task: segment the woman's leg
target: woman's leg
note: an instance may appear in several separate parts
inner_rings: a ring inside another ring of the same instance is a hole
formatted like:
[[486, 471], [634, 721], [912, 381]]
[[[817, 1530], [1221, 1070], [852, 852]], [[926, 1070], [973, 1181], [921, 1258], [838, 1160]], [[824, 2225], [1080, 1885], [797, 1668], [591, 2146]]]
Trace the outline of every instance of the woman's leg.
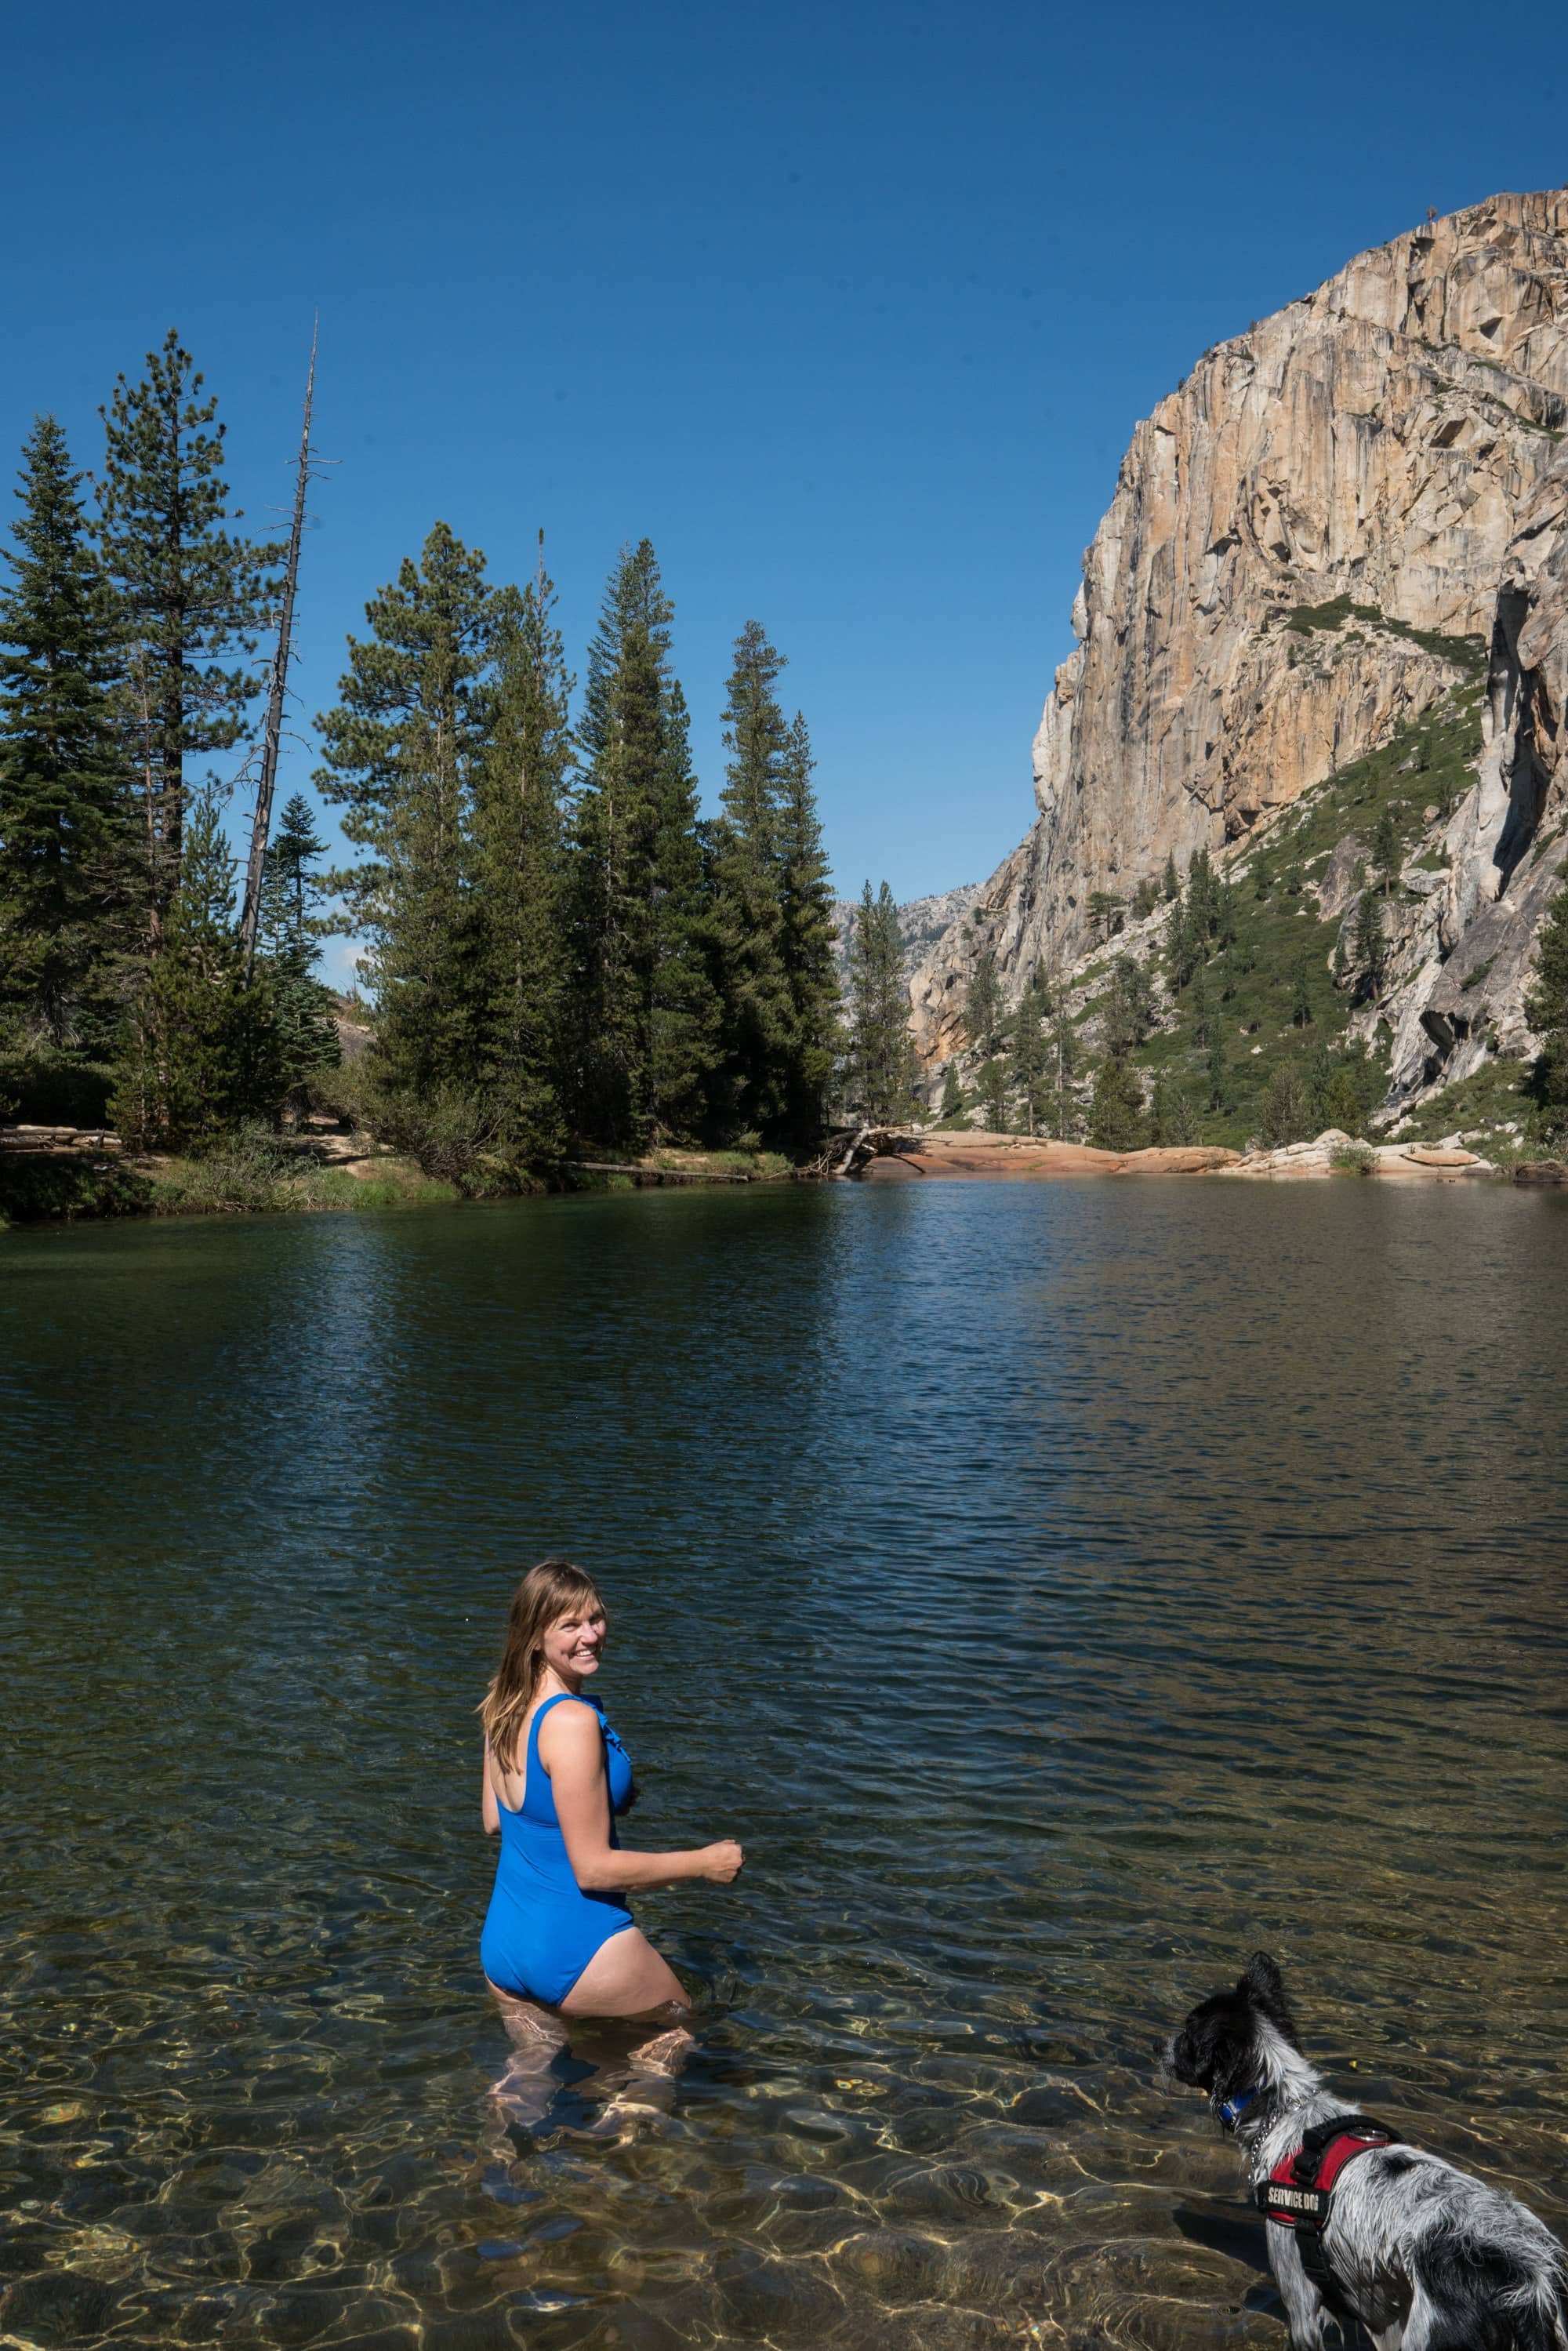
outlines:
[[557, 2016], [533, 2001], [505, 1991], [487, 1979], [514, 2051], [510, 2061], [493, 2086], [493, 2093], [507, 2120], [533, 2129], [548, 2112], [559, 2085], [553, 2074], [554, 2059], [568, 2042], [567, 2031]]
[[560, 2003], [561, 2015], [608, 2018], [639, 2016], [673, 2006], [684, 2012], [688, 2005], [685, 1992], [673, 1971], [638, 1928], [631, 1926], [610, 1937], [594, 1954]]

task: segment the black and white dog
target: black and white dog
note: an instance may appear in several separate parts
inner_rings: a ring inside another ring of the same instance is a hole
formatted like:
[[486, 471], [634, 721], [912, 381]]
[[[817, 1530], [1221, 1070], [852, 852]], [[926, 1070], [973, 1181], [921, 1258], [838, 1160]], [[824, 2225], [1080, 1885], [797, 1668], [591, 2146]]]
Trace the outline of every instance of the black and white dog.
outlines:
[[1266, 2213], [1270, 2261], [1288, 2314], [1291, 2351], [1329, 2351], [1337, 2322], [1358, 2319], [1382, 2351], [1568, 2351], [1568, 2256], [1552, 2234], [1520, 2201], [1398, 2138], [1333, 2096], [1304, 2057], [1274, 1959], [1259, 1951], [1235, 1986], [1198, 2003], [1161, 2051], [1166, 2077], [1207, 2092], [1214, 2116], [1239, 2145], [1259, 2204]]

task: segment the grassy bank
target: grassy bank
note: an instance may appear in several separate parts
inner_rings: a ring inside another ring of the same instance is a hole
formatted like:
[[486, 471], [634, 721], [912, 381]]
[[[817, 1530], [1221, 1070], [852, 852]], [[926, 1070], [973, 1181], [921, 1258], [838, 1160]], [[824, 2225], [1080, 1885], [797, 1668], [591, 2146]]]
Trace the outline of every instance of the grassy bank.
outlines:
[[[793, 1164], [780, 1154], [741, 1150], [704, 1151], [665, 1146], [631, 1161], [613, 1161], [583, 1145], [581, 1157], [532, 1176], [499, 1163], [479, 1165], [465, 1186], [424, 1176], [413, 1161], [381, 1154], [373, 1159], [374, 1173], [356, 1173], [322, 1160], [291, 1139], [252, 1129], [199, 1157], [140, 1161], [68, 1149], [0, 1153], [0, 1224], [125, 1217], [392, 1211], [402, 1207], [561, 1191], [609, 1191], [659, 1185], [779, 1181], [793, 1176]], [[374, 1146], [363, 1136], [366, 1156], [354, 1164], [363, 1170]]]

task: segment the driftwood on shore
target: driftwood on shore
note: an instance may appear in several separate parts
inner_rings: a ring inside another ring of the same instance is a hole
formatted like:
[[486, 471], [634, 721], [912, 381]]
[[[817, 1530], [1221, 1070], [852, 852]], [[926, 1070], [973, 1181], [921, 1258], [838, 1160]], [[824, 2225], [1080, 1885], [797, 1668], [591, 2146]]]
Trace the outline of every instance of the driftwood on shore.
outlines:
[[856, 1129], [837, 1129], [829, 1136], [823, 1149], [803, 1172], [824, 1180], [837, 1180], [858, 1175], [872, 1159], [881, 1156], [901, 1155], [917, 1149], [917, 1140], [905, 1129], [891, 1126], [863, 1124]]

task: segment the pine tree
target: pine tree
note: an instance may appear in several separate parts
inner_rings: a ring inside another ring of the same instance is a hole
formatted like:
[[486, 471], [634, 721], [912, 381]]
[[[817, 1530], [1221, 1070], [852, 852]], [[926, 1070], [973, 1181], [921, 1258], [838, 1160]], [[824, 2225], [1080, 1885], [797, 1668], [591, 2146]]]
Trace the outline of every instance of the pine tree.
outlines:
[[317, 977], [321, 937], [339, 926], [319, 911], [329, 893], [319, 869], [327, 847], [316, 832], [313, 812], [303, 796], [296, 793], [287, 803], [267, 850], [259, 904], [258, 946], [270, 979], [279, 1076], [284, 1089], [295, 1088], [313, 1072], [338, 1063], [340, 1050], [329, 991]]
[[850, 990], [851, 1016], [846, 1077], [850, 1100], [869, 1123], [879, 1123], [907, 1115], [912, 1106], [913, 1050], [908, 1028], [909, 1000], [902, 972], [902, 943], [895, 903], [885, 880], [874, 899], [869, 878], [864, 884], [850, 942]]
[[784, 750], [778, 820], [781, 956], [789, 994], [790, 1021], [784, 1071], [781, 1129], [792, 1142], [807, 1143], [821, 1132], [841, 1047], [839, 1011], [840, 992], [833, 950], [835, 934], [833, 890], [810, 778], [814, 765], [806, 721], [798, 710]]
[[731, 1122], [763, 1135], [781, 1133], [789, 1117], [791, 1050], [796, 1013], [786, 966], [780, 818], [790, 758], [790, 738], [774, 687], [785, 663], [759, 623], [749, 620], [737, 636], [722, 719], [727, 759], [722, 818], [715, 830], [719, 986], [725, 1001], [725, 1085]]
[[1189, 864], [1186, 893], [1188, 914], [1189, 941], [1195, 962], [1207, 960], [1211, 938], [1218, 929], [1221, 911], [1220, 889], [1207, 846], [1199, 850]]
[[1180, 886], [1173, 852], [1168, 854], [1162, 880], [1163, 895], [1167, 902], [1175, 902], [1179, 895]]
[[210, 787], [195, 796], [189, 808], [180, 883], [166, 909], [161, 952], [152, 963], [131, 1019], [127, 1046], [120, 1065], [112, 1113], [123, 1134], [141, 1147], [203, 1149], [247, 1117], [271, 1115], [283, 1091], [270, 975], [259, 966], [247, 988], [236, 924], [236, 862], [225, 837], [215, 796]]
[[1001, 1026], [1002, 1000], [994, 952], [987, 947], [977, 956], [969, 979], [965, 1002], [964, 1023], [971, 1050], [988, 1053]]
[[1375, 832], [1373, 853], [1375, 866], [1381, 878], [1383, 893], [1385, 897], [1391, 894], [1397, 881], [1402, 859], [1398, 831], [1392, 806], [1385, 806], [1381, 812]]
[[342, 833], [369, 855], [330, 880], [347, 897], [356, 928], [367, 937], [378, 1010], [371, 1066], [389, 1100], [411, 1116], [414, 1106], [476, 1090], [484, 1074], [483, 1029], [476, 1010], [481, 989], [470, 909], [469, 812], [493, 718], [489, 678], [495, 599], [485, 580], [485, 559], [438, 521], [421, 550], [365, 607], [371, 636], [349, 641], [349, 666], [340, 680], [340, 703], [317, 719], [326, 759], [314, 779], [324, 799], [344, 809]]
[[126, 715], [143, 803], [150, 944], [157, 950], [164, 912], [180, 881], [188, 759], [230, 749], [246, 735], [247, 705], [261, 687], [250, 661], [277, 590], [268, 573], [283, 550], [231, 536], [220, 527], [231, 515], [223, 473], [225, 426], [209, 433], [218, 403], [198, 399], [204, 380], [172, 329], [161, 350], [147, 354], [147, 378], [132, 386], [122, 373], [106, 410], [107, 461], [99, 487], [105, 565], [123, 601], [127, 642]]
[[1223, 1114], [1229, 1113], [1233, 1103], [1233, 1081], [1227, 1051], [1223, 1023], [1218, 1017], [1210, 1020], [1208, 1029], [1208, 1046], [1206, 1067], [1208, 1109]]
[[1292, 1023], [1299, 1027], [1310, 1026], [1313, 1018], [1310, 975], [1306, 951], [1299, 949], [1293, 962], [1291, 974]]
[[983, 1113], [983, 1124], [987, 1132], [1001, 1134], [1009, 1132], [1009, 1071], [1006, 1059], [998, 1053], [984, 1061], [975, 1074], [977, 1099]]
[[1103, 1061], [1096, 1075], [1089, 1119], [1089, 1142], [1096, 1148], [1124, 1153], [1141, 1146], [1144, 1137], [1144, 1108], [1141, 1088], [1130, 1063], [1124, 1055], [1111, 1054]]
[[135, 880], [125, 765], [116, 731], [114, 695], [121, 661], [114, 601], [95, 561], [63, 432], [53, 417], [44, 416], [25, 446], [11, 583], [0, 596], [0, 1027], [22, 1050], [104, 1060], [112, 1050], [128, 988], [129, 916]]
[[1215, 1024], [1205, 968], [1201, 965], [1194, 974], [1187, 1007], [1191, 1026], [1191, 1040], [1194, 1047], [1200, 1048], [1209, 1043]]
[[1064, 1009], [1059, 1008], [1052, 1021], [1049, 1040], [1056, 1106], [1056, 1134], [1066, 1139], [1070, 1125], [1076, 1126], [1076, 1113], [1070, 1119], [1068, 1089], [1076, 1073], [1078, 1062], [1078, 1040]]
[[1355, 939], [1356, 960], [1375, 1002], [1380, 1001], [1386, 966], [1386, 942], [1384, 930], [1382, 912], [1375, 893], [1369, 890], [1361, 897], [1357, 912]]
[[964, 1119], [967, 1104], [956, 1059], [947, 1064], [939, 1113], [941, 1123], [956, 1122]]
[[572, 1110], [580, 1130], [608, 1143], [641, 1147], [656, 1133], [690, 1134], [705, 1120], [722, 1050], [722, 1007], [712, 975], [714, 949], [685, 700], [670, 665], [674, 607], [664, 592], [653, 548], [647, 539], [623, 549], [606, 589], [598, 629], [590, 647], [584, 715], [579, 735], [587, 762], [571, 831], [570, 875], [576, 1078]]
[[1168, 979], [1173, 992], [1180, 993], [1207, 958], [1207, 939], [1201, 914], [1180, 891], [1171, 903], [1166, 926], [1166, 952]]
[[1277, 1148], [1308, 1138], [1313, 1129], [1313, 1097], [1311, 1083], [1296, 1065], [1287, 1061], [1275, 1066], [1265, 1090], [1260, 1113], [1260, 1138], [1267, 1147]]
[[1349, 961], [1343, 927], [1336, 936], [1333, 960], [1333, 978], [1336, 988], [1343, 985], [1349, 972]]
[[1085, 907], [1092, 937], [1097, 934], [1103, 942], [1107, 942], [1124, 929], [1125, 919], [1125, 908], [1124, 899], [1116, 893], [1097, 890], [1090, 894]]
[[1024, 1130], [1032, 1137], [1045, 1118], [1052, 1087], [1051, 1056], [1046, 1035], [1046, 1021], [1051, 1003], [1049, 990], [1040, 985], [1038, 975], [1025, 992], [1010, 1026], [1013, 1073]]
[[1523, 1006], [1526, 1021], [1542, 1038], [1542, 1047], [1531, 1067], [1530, 1085], [1544, 1132], [1556, 1138], [1568, 1124], [1568, 888], [1560, 885], [1539, 931], [1533, 984]]
[[492, 609], [490, 640], [495, 666], [489, 733], [474, 764], [472, 810], [473, 919], [476, 954], [476, 1080], [493, 1107], [498, 1140], [520, 1158], [538, 1163], [559, 1155], [564, 1138], [558, 1086], [567, 973], [564, 890], [565, 799], [574, 752], [568, 706], [574, 682], [565, 667], [563, 642], [554, 622], [555, 588], [544, 569], [542, 532], [538, 569], [528, 588], [498, 590]]
[[1153, 990], [1149, 970], [1130, 955], [1116, 958], [1105, 1000], [1104, 1027], [1107, 1050], [1113, 1055], [1126, 1053], [1144, 1041], [1153, 1019]]
[[1197, 1123], [1190, 1095], [1162, 1069], [1155, 1075], [1149, 1109], [1149, 1139], [1155, 1146], [1177, 1147], [1190, 1144], [1197, 1141]]
[[1240, 894], [1239, 886], [1234, 880], [1228, 878], [1218, 884], [1215, 904], [1215, 944], [1221, 951], [1234, 945], [1239, 935], [1240, 912]]

